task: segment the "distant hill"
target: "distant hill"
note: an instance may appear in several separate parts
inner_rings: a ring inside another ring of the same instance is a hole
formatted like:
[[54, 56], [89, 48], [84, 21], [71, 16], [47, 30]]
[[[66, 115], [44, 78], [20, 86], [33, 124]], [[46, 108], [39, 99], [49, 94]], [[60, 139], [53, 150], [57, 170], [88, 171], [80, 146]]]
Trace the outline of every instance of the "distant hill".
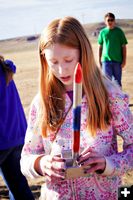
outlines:
[[[0, 40], [0, 45], [1, 53], [3, 53], [10, 52], [14, 50], [15, 51], [23, 51], [24, 49], [27, 51], [33, 49], [37, 49], [38, 47], [38, 39], [40, 35], [39, 34], [37, 35], [32, 35], [20, 37], [4, 40]], [[104, 22], [99, 22], [101, 23], [94, 23], [84, 24], [85, 29], [89, 38], [95, 42], [97, 38], [99, 31], [105, 26]], [[124, 31], [128, 39], [133, 37], [133, 19], [118, 19], [116, 20], [117, 26], [119, 26]]]
[[[127, 37], [129, 37], [133, 36], [132, 33], [133, 35], [133, 19], [116, 19], [116, 25], [120, 27], [125, 33]], [[98, 36], [99, 31], [104, 27], [105, 27], [105, 26], [104, 22], [101, 22], [99, 23], [85, 24], [84, 26], [87, 32], [88, 36]]]

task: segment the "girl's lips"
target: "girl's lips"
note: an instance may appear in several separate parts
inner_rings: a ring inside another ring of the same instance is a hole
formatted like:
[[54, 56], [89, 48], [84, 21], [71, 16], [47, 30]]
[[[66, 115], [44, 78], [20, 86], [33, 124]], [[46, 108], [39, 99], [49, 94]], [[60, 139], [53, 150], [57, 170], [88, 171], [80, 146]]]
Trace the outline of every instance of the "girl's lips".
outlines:
[[65, 81], [69, 81], [71, 77], [72, 76], [67, 76], [65, 77], [61, 77], [61, 80], [67, 82]]

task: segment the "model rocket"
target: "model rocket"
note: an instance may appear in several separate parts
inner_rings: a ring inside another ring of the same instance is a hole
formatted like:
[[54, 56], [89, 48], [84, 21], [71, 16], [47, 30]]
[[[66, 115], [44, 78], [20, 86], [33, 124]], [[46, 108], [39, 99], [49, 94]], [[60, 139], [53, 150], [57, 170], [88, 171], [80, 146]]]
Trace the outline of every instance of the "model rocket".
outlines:
[[74, 76], [73, 93], [73, 135], [72, 150], [73, 166], [76, 166], [76, 161], [79, 154], [80, 144], [80, 131], [81, 115], [81, 109], [82, 93], [82, 69], [80, 64], [78, 62], [77, 64], [74, 72]]

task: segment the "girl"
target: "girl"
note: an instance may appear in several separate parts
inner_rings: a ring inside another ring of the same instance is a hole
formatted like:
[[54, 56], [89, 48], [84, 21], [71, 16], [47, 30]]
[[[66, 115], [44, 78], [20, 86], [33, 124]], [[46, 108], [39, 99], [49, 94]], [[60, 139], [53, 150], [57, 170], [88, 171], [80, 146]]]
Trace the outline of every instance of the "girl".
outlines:
[[[80, 200], [103, 200], [109, 199], [112, 200], [117, 199], [118, 186], [121, 184], [120, 176], [133, 167], [132, 155], [133, 151], [133, 119], [131, 113], [128, 108], [128, 96], [122, 93], [118, 86], [114, 84], [102, 75], [95, 62], [91, 46], [84, 29], [77, 19], [71, 17], [67, 17], [52, 21], [42, 33], [39, 45], [39, 51], [41, 63], [40, 76], [40, 91], [34, 99], [31, 105], [29, 120], [26, 136], [25, 143], [22, 154], [21, 164], [21, 168], [24, 175], [35, 178], [41, 176], [45, 176], [45, 183], [42, 188], [41, 193], [41, 199], [57, 199], [66, 200], [71, 199]], [[66, 161], [65, 159], [72, 148], [72, 110], [73, 76], [75, 67], [78, 61], [81, 63], [83, 74], [83, 93], [81, 115], [81, 124], [80, 155], [77, 160], [78, 165], [82, 166], [84, 174], [88, 177], [66, 178]], [[117, 148], [117, 143], [116, 136], [119, 135], [124, 139], [123, 152], [118, 153]]]

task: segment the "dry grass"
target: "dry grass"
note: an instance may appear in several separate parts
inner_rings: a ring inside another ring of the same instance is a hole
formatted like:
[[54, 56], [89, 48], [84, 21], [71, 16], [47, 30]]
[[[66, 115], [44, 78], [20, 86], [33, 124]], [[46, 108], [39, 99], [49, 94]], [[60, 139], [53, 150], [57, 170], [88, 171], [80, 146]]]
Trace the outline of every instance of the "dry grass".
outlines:
[[[33, 41], [27, 41], [27, 38], [18, 38], [11, 40], [0, 41], [0, 45], [1, 53], [6, 57], [4, 58], [10, 59], [14, 61], [17, 67], [17, 73], [14, 78], [23, 104], [26, 115], [28, 118], [29, 106], [34, 96], [37, 92], [38, 88], [39, 63], [38, 50], [37, 45], [38, 47], [38, 41], [37, 39]], [[129, 94], [130, 98], [130, 103], [133, 103], [133, 77], [132, 79], [133, 73], [133, 58], [132, 54], [133, 50], [133, 39], [132, 34], [129, 30], [130, 34], [127, 34], [128, 39], [127, 64], [123, 71], [123, 79], [122, 77], [123, 89], [124, 91]], [[37, 199], [38, 199], [40, 187], [41, 184], [43, 179], [38, 179], [40, 180], [28, 180], [32, 190], [36, 198]], [[3, 199], [1, 200], [8, 199], [7, 194], [7, 190], [4, 186], [3, 182], [0, 177], [0, 195]], [[125, 177], [123, 177], [123, 183], [128, 185], [133, 184], [133, 173], [131, 172], [127, 173]], [[96, 38], [90, 36], [90, 40], [92, 44], [94, 53], [97, 61], [97, 45]], [[89, 26], [85, 26], [87, 27], [88, 30]], [[121, 141], [119, 138], [120, 143], [121, 145]]]

